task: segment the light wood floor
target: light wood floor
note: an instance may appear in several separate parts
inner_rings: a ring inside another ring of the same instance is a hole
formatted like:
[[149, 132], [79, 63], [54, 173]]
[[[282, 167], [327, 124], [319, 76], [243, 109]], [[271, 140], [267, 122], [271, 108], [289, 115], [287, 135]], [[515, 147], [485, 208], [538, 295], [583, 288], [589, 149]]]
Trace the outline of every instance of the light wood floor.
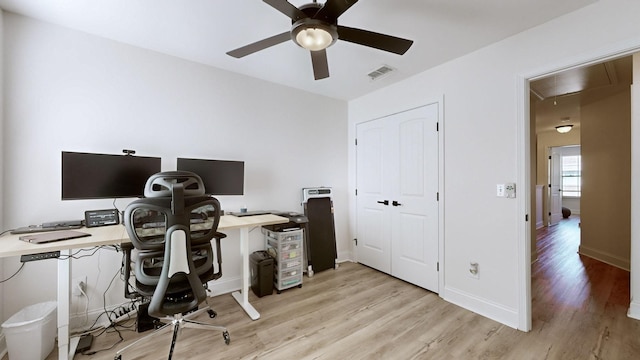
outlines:
[[[448, 303], [434, 294], [356, 263], [344, 263], [336, 270], [323, 271], [310, 278], [305, 277], [303, 286], [260, 298], [250, 294], [250, 300], [263, 317], [252, 322], [229, 295], [216, 296], [209, 303], [219, 314], [214, 322], [226, 325], [231, 335], [231, 345], [225, 345], [220, 334], [188, 329], [180, 335], [174, 359], [437, 359], [640, 359], [640, 321], [628, 318], [626, 314], [629, 304], [629, 273], [576, 254], [579, 238], [578, 219], [573, 217], [556, 226], [539, 232], [539, 260], [533, 264], [533, 330], [528, 333], [518, 331]], [[122, 359], [165, 359], [171, 336], [167, 334], [124, 355]], [[119, 337], [114, 333], [97, 337], [92, 350], [111, 346]], [[113, 359], [114, 349], [89, 356], [77, 355], [75, 359]], [[140, 334], [129, 331], [121, 331], [125, 341], [115, 346], [120, 349]], [[55, 351], [47, 359], [56, 359]], [[210, 321], [204, 315], [202, 321]]]

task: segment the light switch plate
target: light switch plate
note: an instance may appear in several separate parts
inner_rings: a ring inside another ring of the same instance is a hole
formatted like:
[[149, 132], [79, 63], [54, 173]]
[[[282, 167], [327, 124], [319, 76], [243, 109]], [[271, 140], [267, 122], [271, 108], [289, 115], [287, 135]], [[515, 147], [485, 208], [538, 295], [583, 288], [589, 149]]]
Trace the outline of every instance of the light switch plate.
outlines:
[[496, 196], [499, 197], [506, 197], [505, 188], [505, 184], [497, 184], [496, 189]]

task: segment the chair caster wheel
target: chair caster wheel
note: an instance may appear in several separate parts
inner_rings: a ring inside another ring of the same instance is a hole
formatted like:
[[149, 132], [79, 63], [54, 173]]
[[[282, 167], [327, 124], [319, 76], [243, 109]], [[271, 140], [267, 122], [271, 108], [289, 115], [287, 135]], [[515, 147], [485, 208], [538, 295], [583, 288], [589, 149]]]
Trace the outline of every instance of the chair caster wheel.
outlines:
[[230, 343], [230, 336], [228, 332], [229, 331], [224, 331], [223, 333], [223, 337], [226, 345], [229, 345]]
[[209, 317], [213, 319], [214, 318], [218, 315], [217, 314], [214, 310], [208, 309], [210, 310], [207, 310], [208, 315], [209, 313]]
[[114, 358], [114, 360], [121, 360], [122, 358], [122, 356], [120, 355], [116, 355]]
[[299, 283], [298, 288], [302, 288], [302, 284], [300, 284]]

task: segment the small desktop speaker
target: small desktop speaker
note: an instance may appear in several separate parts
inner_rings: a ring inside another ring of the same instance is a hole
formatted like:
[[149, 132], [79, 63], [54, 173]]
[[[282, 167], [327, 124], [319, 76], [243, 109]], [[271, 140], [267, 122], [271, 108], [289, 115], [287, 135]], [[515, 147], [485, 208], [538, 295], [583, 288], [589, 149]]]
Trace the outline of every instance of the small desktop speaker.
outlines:
[[272, 294], [274, 286], [274, 259], [265, 251], [256, 251], [250, 255], [250, 268], [251, 288], [255, 295], [259, 297]]

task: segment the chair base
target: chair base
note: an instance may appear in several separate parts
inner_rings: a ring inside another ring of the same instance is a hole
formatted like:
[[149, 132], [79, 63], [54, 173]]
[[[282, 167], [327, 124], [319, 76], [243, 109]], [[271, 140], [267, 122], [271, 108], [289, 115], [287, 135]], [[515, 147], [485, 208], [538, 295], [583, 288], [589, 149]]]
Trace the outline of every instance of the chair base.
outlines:
[[196, 321], [190, 319], [196, 317], [205, 311], [209, 312], [210, 317], [215, 317], [215, 313], [208, 306], [183, 316], [182, 314], [176, 314], [172, 317], [160, 318], [169, 322], [156, 330], [152, 333], [144, 337], [139, 339], [116, 352], [114, 360], [122, 360], [122, 353], [140, 343], [151, 339], [166, 332], [171, 328], [173, 329], [173, 335], [168, 357], [168, 360], [172, 359], [174, 348], [177, 341], [178, 333], [184, 328], [193, 328], [197, 329], [222, 332], [223, 338], [226, 345], [229, 345], [230, 341], [230, 337], [226, 327], [203, 323]]

